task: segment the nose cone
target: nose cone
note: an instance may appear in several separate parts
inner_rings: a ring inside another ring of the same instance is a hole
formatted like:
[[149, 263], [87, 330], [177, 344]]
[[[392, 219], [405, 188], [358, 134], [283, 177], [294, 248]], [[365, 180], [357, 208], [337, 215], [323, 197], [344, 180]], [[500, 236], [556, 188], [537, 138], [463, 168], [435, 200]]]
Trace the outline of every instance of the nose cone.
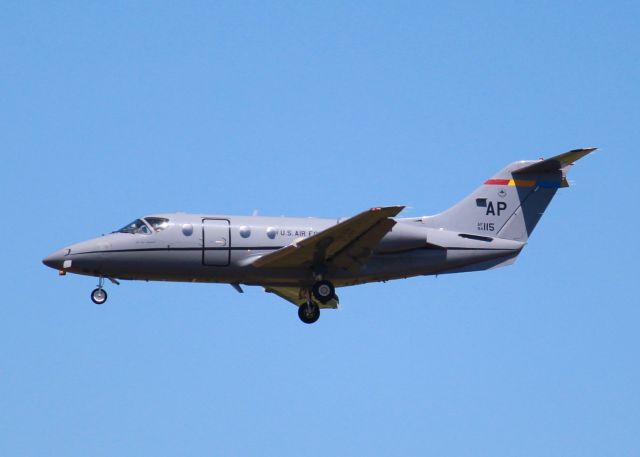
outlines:
[[42, 261], [44, 265], [57, 270], [61, 270], [63, 268], [64, 258], [68, 250], [66, 249], [62, 249], [57, 251], [56, 251], [43, 259]]

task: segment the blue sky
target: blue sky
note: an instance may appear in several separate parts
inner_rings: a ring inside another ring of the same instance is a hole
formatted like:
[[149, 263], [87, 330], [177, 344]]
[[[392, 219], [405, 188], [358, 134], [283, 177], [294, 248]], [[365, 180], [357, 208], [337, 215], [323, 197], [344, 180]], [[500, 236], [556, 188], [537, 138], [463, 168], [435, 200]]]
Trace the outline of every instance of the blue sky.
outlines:
[[[5, 212], [0, 319], [0, 456], [138, 456], [142, 455], [289, 456], [309, 455], [570, 456], [635, 455], [640, 454], [640, 385], [637, 283], [638, 167], [640, 8], [637, 2], [542, 2], [513, 3], [341, 2], [5, 2], [0, 8], [0, 152], [0, 189]], [[98, 308], [88, 300], [94, 278], [60, 276], [40, 263], [43, 256], [64, 245], [114, 230], [140, 215], [161, 211], [345, 217], [375, 205], [408, 204], [405, 215], [433, 214], [450, 206], [510, 161], [548, 156], [586, 145], [602, 148], [572, 169], [573, 186], [555, 198], [515, 266], [485, 273], [419, 278], [340, 290], [342, 309], [324, 312], [316, 326], [301, 325], [292, 306], [254, 287], [241, 296], [228, 286], [133, 282], [109, 287], [109, 303]]]

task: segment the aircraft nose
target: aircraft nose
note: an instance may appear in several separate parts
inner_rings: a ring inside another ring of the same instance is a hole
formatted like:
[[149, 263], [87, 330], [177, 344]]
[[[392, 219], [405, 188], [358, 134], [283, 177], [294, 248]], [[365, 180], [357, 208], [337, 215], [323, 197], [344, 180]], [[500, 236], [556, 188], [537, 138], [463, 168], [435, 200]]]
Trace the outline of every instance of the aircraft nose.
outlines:
[[60, 271], [63, 267], [64, 259], [65, 254], [69, 251], [66, 249], [61, 249], [49, 255], [42, 260], [43, 264], [49, 267]]

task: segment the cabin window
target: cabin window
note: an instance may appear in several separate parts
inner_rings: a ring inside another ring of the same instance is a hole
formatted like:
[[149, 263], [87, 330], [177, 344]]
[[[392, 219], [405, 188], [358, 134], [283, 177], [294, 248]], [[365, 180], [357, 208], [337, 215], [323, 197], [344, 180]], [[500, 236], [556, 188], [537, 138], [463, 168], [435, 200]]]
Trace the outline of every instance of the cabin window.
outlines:
[[239, 227], [239, 232], [242, 238], [248, 238], [251, 234], [251, 228], [247, 226], [244, 225]]

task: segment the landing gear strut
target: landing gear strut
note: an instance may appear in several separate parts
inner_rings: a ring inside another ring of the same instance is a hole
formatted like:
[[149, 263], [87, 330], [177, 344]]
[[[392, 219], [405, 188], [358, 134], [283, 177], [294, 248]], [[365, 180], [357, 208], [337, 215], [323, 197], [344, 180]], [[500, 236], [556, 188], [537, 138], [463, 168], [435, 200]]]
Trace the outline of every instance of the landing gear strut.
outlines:
[[320, 316], [320, 310], [318, 305], [311, 300], [308, 300], [307, 303], [300, 305], [298, 309], [298, 315], [301, 321], [307, 324], [311, 324], [316, 322]]
[[331, 282], [327, 280], [318, 280], [313, 286], [312, 291], [314, 298], [324, 304], [328, 303], [331, 299], [335, 298], [335, 288]]
[[91, 299], [95, 304], [99, 305], [103, 304], [107, 301], [108, 295], [106, 291], [103, 287], [104, 281], [104, 277], [99, 277], [99, 283], [96, 289], [91, 292]]

